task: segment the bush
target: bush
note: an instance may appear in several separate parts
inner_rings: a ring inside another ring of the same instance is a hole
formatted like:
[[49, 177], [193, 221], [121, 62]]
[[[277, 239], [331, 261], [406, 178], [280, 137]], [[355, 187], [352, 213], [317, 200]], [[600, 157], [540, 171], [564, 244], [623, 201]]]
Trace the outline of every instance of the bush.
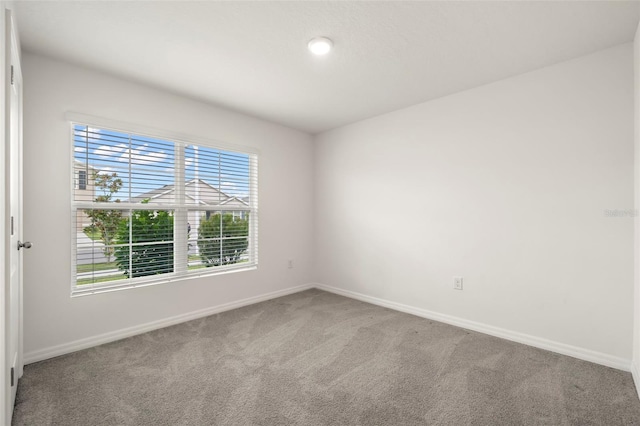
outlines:
[[[123, 271], [125, 275], [132, 278], [151, 275], [174, 272], [173, 237], [173, 215], [167, 211], [137, 210], [132, 212], [132, 217], [123, 219], [118, 229], [116, 243], [126, 245], [115, 247], [116, 263], [119, 269]], [[134, 244], [130, 249], [128, 245], [130, 242]], [[129, 228], [131, 222], [131, 241]]]
[[203, 218], [198, 229], [198, 239], [197, 243], [202, 261], [207, 267], [225, 265], [238, 263], [248, 248], [248, 219], [234, 218], [232, 214], [228, 213], [217, 213], [212, 215], [207, 219]]

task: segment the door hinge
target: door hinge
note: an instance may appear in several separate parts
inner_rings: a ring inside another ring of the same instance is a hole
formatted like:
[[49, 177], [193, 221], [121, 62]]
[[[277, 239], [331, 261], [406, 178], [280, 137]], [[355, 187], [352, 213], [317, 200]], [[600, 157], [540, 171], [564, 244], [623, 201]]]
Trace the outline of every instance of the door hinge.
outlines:
[[11, 65], [11, 85], [14, 85], [14, 67], [15, 66]]
[[13, 366], [11, 369], [11, 387], [15, 386], [14, 385], [14, 377], [15, 369]]

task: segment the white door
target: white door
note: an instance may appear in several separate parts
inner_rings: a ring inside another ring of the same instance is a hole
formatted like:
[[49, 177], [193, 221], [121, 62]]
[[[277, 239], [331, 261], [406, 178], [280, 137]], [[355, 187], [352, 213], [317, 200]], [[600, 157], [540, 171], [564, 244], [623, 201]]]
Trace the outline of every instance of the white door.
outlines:
[[[6, 347], [6, 357], [10, 390], [10, 412], [14, 404], [17, 389], [18, 379], [22, 373], [22, 255], [23, 251], [20, 241], [22, 229], [22, 84], [17, 39], [11, 13], [7, 11], [6, 24], [7, 84], [6, 90], [7, 98], [6, 112], [7, 148], [5, 159], [7, 163], [5, 168], [7, 189], [7, 217], [9, 221], [8, 232], [8, 245], [5, 252], [9, 259], [8, 270], [9, 276], [7, 282], [5, 298]], [[7, 413], [10, 419], [12, 413]]]

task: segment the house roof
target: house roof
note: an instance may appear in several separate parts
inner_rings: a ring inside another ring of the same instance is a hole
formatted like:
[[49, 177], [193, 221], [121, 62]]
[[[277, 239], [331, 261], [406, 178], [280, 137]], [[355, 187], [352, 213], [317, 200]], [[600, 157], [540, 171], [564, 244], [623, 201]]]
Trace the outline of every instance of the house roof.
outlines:
[[[203, 180], [201, 179], [197, 179], [198, 183], [206, 186], [209, 190], [213, 190], [219, 196], [214, 199], [207, 196], [207, 193], [203, 193], [197, 203], [201, 205], [225, 205], [233, 202], [234, 200], [248, 206], [248, 197], [241, 198], [227, 194]], [[175, 189], [175, 184], [168, 184], [158, 188], [153, 189], [137, 196], [131, 198], [128, 202], [138, 203], [144, 200], [149, 199], [151, 203], [156, 199], [164, 195], [172, 193]], [[185, 188], [196, 183], [196, 179], [192, 179], [185, 184]], [[186, 196], [195, 201], [196, 201], [195, 197], [187, 193]]]
[[147, 199], [153, 199], [173, 191], [175, 189], [173, 184], [169, 185], [165, 185], [161, 187], [151, 190], [137, 196], [131, 198], [129, 202], [141, 202]]
[[[242, 198], [234, 196], [233, 196], [229, 198], [220, 203], [222, 205], [224, 205], [232, 203], [235, 201], [248, 206], [248, 197], [244, 197]], [[246, 202], [245, 200], [246, 198]]]
[[77, 167], [85, 168], [93, 170], [97, 170], [92, 166], [84, 162], [74, 159], [74, 166]]

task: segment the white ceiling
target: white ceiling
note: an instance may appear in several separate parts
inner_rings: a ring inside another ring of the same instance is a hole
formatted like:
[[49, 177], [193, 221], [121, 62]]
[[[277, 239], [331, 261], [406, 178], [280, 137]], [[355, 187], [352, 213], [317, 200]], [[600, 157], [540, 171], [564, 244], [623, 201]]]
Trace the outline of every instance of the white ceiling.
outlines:
[[[639, 20], [640, 3], [619, 1], [599, 2], [456, 2], [450, 1], [428, 2], [184, 2], [107, 2], [47, 2], [25, 1], [15, 5], [23, 49], [94, 68], [309, 132], [318, 132], [515, 75], [632, 40]], [[307, 40], [320, 35], [334, 39], [334, 51], [326, 57], [314, 57], [306, 49]]]

